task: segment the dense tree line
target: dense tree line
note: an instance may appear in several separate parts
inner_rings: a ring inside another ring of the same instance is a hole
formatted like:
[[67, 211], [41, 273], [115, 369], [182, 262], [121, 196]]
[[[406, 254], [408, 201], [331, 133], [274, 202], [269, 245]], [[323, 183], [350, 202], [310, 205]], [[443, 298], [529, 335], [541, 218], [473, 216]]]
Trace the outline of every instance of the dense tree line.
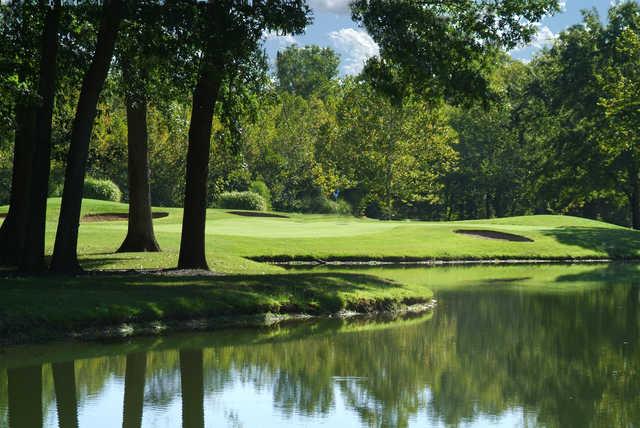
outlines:
[[[265, 182], [273, 194], [274, 208], [301, 210], [332, 209], [329, 198], [347, 201], [355, 212], [386, 218], [411, 216], [427, 218], [458, 217], [452, 202], [465, 196], [450, 191], [451, 175], [459, 170], [458, 136], [451, 113], [491, 97], [495, 64], [505, 51], [532, 39], [536, 21], [559, 8], [556, 0], [480, 1], [441, 0], [426, 8], [419, 0], [353, 2], [353, 18], [367, 30], [381, 47], [381, 57], [370, 60], [361, 76], [352, 80], [336, 80], [336, 54], [313, 47], [285, 52], [278, 57], [278, 78], [275, 84], [267, 77], [259, 43], [267, 30], [291, 35], [303, 31], [312, 16], [305, 0], [254, 1], [236, 0], [135, 1], [115, 0], [73, 2], [60, 0], [8, 2], [0, 4], [0, 32], [1, 145], [10, 209], [0, 232], [0, 261], [30, 271], [45, 270], [44, 245], [46, 198], [53, 186], [61, 190], [62, 202], [50, 269], [56, 272], [78, 271], [77, 244], [83, 189], [87, 172], [118, 181], [130, 203], [129, 230], [121, 251], [159, 251], [153, 235], [150, 204], [157, 201], [185, 207], [179, 262], [180, 268], [207, 268], [204, 252], [205, 209], [221, 190], [248, 187], [252, 181]], [[630, 88], [608, 88], [612, 96], [600, 103], [613, 121]], [[607, 76], [620, 72], [615, 54], [609, 61]]]

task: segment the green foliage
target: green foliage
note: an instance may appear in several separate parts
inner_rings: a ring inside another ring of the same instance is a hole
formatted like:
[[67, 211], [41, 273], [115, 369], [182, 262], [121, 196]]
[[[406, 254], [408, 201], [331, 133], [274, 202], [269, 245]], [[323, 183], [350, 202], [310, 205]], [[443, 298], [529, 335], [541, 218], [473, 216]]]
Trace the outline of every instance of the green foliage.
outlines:
[[537, 31], [536, 23], [543, 17], [559, 10], [559, 2], [555, 0], [443, 0], [432, 4], [411, 0], [355, 0], [351, 5], [354, 19], [362, 24], [380, 47], [381, 55], [370, 60], [365, 70], [376, 86], [399, 101], [413, 88], [432, 97], [443, 94], [456, 101], [485, 96], [489, 93], [488, 73], [495, 65], [495, 58], [501, 49], [510, 50], [520, 43], [529, 41]]
[[85, 180], [83, 194], [85, 198], [115, 202], [119, 202], [122, 198], [122, 193], [118, 187], [113, 181], [104, 179], [96, 179], [88, 176]]
[[266, 203], [269, 208], [271, 204], [271, 193], [268, 187], [264, 181], [260, 180], [256, 180], [251, 182], [248, 190], [259, 195], [263, 198]]
[[240, 192], [234, 191], [232, 192], [225, 192], [220, 195], [217, 200], [217, 204], [220, 208], [245, 210], [260, 211], [265, 211], [269, 208], [265, 199], [260, 194], [249, 191]]
[[278, 84], [280, 89], [307, 98], [313, 94], [327, 89], [327, 85], [338, 76], [338, 67], [340, 60], [337, 54], [331, 48], [321, 48], [315, 45], [302, 47], [292, 45], [283, 50], [278, 52], [276, 61]]

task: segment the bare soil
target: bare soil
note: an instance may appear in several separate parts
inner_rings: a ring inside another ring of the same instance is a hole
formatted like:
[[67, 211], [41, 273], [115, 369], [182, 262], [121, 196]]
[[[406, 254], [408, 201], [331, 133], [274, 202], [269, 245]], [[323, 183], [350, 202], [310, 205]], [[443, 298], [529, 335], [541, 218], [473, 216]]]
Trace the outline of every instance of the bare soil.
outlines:
[[227, 211], [227, 213], [240, 216], [250, 217], [283, 218], [289, 218], [288, 216], [284, 215], [277, 214], [264, 212], [250, 211]]
[[[116, 221], [124, 221], [128, 220], [128, 213], [96, 213], [94, 214], [88, 214], [82, 217], [82, 222], [93, 222]], [[155, 219], [168, 217], [170, 213], [164, 212], [153, 212], [151, 216]]]
[[533, 240], [527, 237], [515, 234], [508, 233], [489, 230], [478, 230], [460, 229], [454, 231], [455, 233], [479, 237], [487, 239], [502, 240], [513, 242], [534, 242]]

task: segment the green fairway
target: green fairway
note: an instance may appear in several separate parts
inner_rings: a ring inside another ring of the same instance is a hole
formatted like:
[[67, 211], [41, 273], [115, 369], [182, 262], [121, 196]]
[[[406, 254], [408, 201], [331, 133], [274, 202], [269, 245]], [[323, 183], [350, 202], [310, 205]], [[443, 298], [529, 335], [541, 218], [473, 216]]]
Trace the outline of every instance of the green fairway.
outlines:
[[[270, 218], [246, 217], [230, 214], [223, 210], [209, 210], [207, 225], [207, 256], [213, 270], [224, 273], [277, 273], [281, 268], [255, 262], [248, 259], [393, 260], [439, 259], [448, 260], [471, 259], [572, 259], [599, 258], [627, 259], [640, 257], [640, 233], [629, 229], [601, 222], [568, 216], [533, 216], [459, 222], [383, 221], [326, 215], [287, 214], [290, 218]], [[155, 254], [113, 254], [126, 235], [127, 221], [82, 222], [80, 229], [79, 255], [84, 268], [147, 268], [176, 266], [179, 247], [182, 215], [180, 208], [156, 208], [158, 212], [168, 212], [169, 216], [154, 221], [157, 238], [164, 252]], [[513, 242], [453, 233], [459, 229], [501, 231], [530, 238], [535, 242]], [[113, 213], [127, 213], [128, 205], [102, 201], [84, 200], [82, 214]], [[52, 248], [60, 199], [51, 199], [49, 205], [47, 231], [47, 252]], [[4, 206], [0, 212], [7, 212]]]
[[[344, 309], [368, 310], [428, 300], [440, 281], [426, 281], [423, 272], [416, 276], [409, 271], [385, 271], [379, 270], [300, 273], [250, 259], [394, 260], [445, 259], [635, 258], [640, 255], [640, 233], [628, 229], [585, 219], [557, 216], [538, 216], [463, 222], [389, 222], [338, 216], [287, 214], [290, 218], [269, 218], [238, 216], [222, 210], [209, 210], [207, 225], [207, 258], [216, 275], [204, 277], [176, 277], [157, 275], [92, 275], [77, 277], [53, 277], [9, 278], [0, 280], [0, 332], [11, 338], [15, 333], [35, 331], [67, 331], [89, 326], [96, 327], [131, 321], [173, 320], [264, 313], [329, 313]], [[127, 221], [83, 221], [80, 228], [79, 255], [84, 269], [114, 269], [169, 268], [176, 266], [181, 232], [181, 209], [157, 208], [155, 212], [168, 212], [168, 216], [154, 220], [156, 234], [163, 251], [159, 253], [114, 254], [126, 234]], [[127, 213], [128, 205], [101, 201], [84, 200], [83, 215]], [[458, 234], [458, 229], [485, 230], [515, 234], [528, 238], [534, 242], [515, 242]], [[60, 199], [50, 199], [47, 228], [47, 253], [52, 250]], [[500, 276], [511, 277], [516, 274], [507, 269], [496, 272]]]

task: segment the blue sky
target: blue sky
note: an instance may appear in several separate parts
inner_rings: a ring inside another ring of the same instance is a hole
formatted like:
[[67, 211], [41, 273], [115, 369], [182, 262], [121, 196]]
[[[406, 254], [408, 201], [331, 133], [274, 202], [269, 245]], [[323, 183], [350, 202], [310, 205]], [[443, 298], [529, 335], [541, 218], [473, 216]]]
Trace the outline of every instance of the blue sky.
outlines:
[[[378, 54], [377, 45], [365, 31], [357, 26], [351, 19], [348, 5], [351, 0], [308, 0], [314, 13], [314, 23], [308, 27], [303, 35], [295, 36], [270, 34], [266, 36], [265, 47], [270, 57], [274, 58], [277, 51], [291, 44], [305, 45], [312, 44], [331, 47], [341, 55], [341, 74], [356, 74], [360, 71], [365, 60], [369, 57]], [[511, 52], [512, 56], [518, 59], [527, 60], [546, 44], [552, 41], [557, 34], [566, 28], [581, 21], [580, 10], [585, 9], [596, 8], [604, 18], [612, 0], [564, 0], [564, 11], [556, 15], [546, 18], [540, 23], [537, 37], [531, 45], [521, 47]]]

